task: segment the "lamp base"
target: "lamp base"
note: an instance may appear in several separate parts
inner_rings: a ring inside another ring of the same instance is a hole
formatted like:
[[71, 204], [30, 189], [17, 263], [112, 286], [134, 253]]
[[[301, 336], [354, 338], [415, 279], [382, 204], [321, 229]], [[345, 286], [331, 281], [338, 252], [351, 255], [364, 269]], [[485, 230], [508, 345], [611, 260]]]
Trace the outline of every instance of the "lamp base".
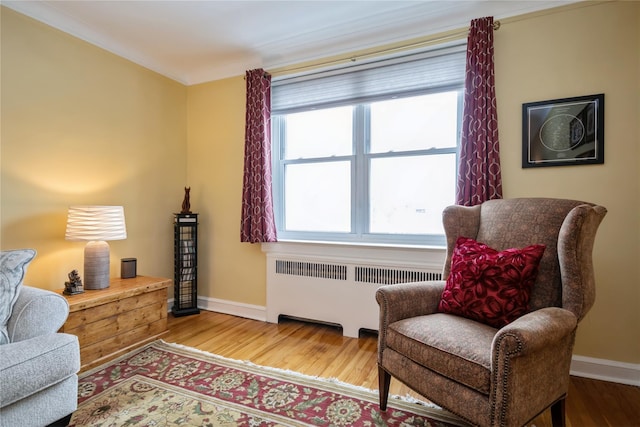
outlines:
[[86, 244], [84, 252], [84, 289], [93, 290], [109, 288], [110, 280], [110, 249], [108, 243], [104, 241], [92, 241]]

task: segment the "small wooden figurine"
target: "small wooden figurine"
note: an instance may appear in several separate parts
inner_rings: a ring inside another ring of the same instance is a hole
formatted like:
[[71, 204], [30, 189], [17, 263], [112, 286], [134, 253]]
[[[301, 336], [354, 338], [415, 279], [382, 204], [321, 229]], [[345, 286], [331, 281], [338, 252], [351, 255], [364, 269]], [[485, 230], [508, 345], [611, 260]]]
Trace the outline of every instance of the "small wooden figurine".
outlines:
[[185, 194], [184, 199], [182, 205], [182, 209], [181, 213], [184, 214], [191, 214], [190, 205], [190, 187], [185, 187]]

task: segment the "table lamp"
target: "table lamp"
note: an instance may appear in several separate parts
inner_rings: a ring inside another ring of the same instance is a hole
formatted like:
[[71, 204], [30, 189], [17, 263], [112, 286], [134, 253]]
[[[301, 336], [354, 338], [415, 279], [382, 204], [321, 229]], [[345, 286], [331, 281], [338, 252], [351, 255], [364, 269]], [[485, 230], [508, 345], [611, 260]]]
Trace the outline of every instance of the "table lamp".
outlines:
[[110, 258], [108, 240], [122, 240], [127, 238], [123, 206], [69, 206], [65, 239], [71, 241], [88, 241], [84, 251], [84, 288], [91, 290], [109, 288]]

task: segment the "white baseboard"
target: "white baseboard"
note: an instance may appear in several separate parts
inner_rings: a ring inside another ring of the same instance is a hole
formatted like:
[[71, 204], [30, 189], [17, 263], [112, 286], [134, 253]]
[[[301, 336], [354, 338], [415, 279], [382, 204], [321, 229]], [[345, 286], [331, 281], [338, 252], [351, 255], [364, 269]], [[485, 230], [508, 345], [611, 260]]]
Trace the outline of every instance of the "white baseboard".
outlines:
[[[225, 300], [199, 296], [197, 299], [197, 305], [199, 309], [237, 316], [254, 320], [262, 321], [266, 322], [266, 308], [262, 306], [253, 305]], [[174, 298], [170, 298], [167, 305], [169, 314], [172, 310]]]
[[212, 298], [199, 296], [197, 299], [199, 308], [205, 310], [217, 312], [255, 320], [266, 322], [266, 307]]
[[[575, 376], [594, 379], [635, 386], [640, 386], [640, 364], [635, 364], [595, 358], [577, 355], [573, 355], [572, 360], [570, 374]], [[198, 299], [198, 308], [205, 310], [212, 311], [265, 322], [267, 321], [267, 314], [266, 307], [200, 296]], [[170, 312], [173, 303], [173, 299], [168, 300], [168, 307]]]
[[640, 364], [635, 364], [595, 358], [588, 357], [577, 355], [573, 355], [572, 360], [570, 374], [576, 376], [606, 381], [636, 386], [640, 386]]

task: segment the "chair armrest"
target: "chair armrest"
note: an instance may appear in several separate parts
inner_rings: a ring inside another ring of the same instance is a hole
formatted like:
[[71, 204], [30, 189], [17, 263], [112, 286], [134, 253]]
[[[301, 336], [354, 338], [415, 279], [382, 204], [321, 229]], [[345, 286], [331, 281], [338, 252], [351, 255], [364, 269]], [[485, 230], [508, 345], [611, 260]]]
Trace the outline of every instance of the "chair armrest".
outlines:
[[381, 367], [382, 355], [386, 346], [386, 338], [388, 325], [396, 321], [407, 318], [423, 315], [431, 314], [437, 312], [438, 304], [445, 286], [445, 281], [426, 281], [422, 282], [417, 282], [380, 286], [376, 292], [376, 299], [380, 307], [379, 318], [378, 349], [378, 363]]
[[492, 345], [492, 353], [495, 357], [499, 353], [508, 353], [510, 357], [524, 356], [549, 347], [561, 342], [574, 333], [577, 327], [577, 319], [573, 313], [565, 309], [554, 307], [547, 307], [527, 314], [517, 319], [513, 322], [500, 329], [494, 338]]
[[80, 356], [79, 345], [77, 336], [63, 333], [52, 333], [21, 341], [0, 345], [0, 407], [5, 407], [21, 399], [26, 398], [55, 384], [77, 373], [80, 368]]
[[27, 286], [23, 286], [15, 304], [7, 325], [10, 342], [23, 341], [38, 336], [57, 332], [64, 324], [68, 316], [69, 310], [69, 306], [67, 300], [62, 296], [50, 291]]
[[376, 299], [380, 307], [380, 326], [381, 330], [389, 324], [402, 319], [423, 315], [431, 314], [437, 312], [438, 305], [445, 286], [445, 281], [425, 281], [423, 282], [418, 282], [398, 284], [381, 286], [376, 293]]
[[[577, 318], [571, 311], [555, 307], [548, 307], [529, 313], [500, 329], [494, 338], [492, 345], [491, 375], [492, 375], [490, 395], [493, 416], [502, 418], [506, 426], [514, 424], [523, 416], [518, 412], [526, 408], [534, 413], [544, 410], [551, 402], [562, 398], [567, 394], [570, 378], [569, 374], [573, 347], [577, 325]], [[536, 393], [535, 390], [545, 390], [544, 394]]]

